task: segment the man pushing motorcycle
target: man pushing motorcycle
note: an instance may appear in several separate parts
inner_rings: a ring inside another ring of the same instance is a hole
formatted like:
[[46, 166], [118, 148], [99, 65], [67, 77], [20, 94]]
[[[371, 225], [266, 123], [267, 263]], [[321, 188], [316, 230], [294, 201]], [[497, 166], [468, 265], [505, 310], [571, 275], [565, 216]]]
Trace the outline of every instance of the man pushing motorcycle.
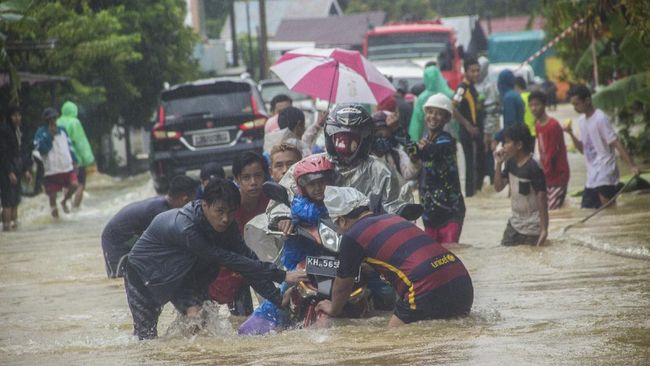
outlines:
[[333, 286], [331, 300], [324, 300], [318, 303], [315, 309], [334, 317], [340, 314], [354, 286], [354, 280], [362, 263], [369, 264], [389, 281], [399, 296], [394, 313], [388, 323], [391, 327], [426, 319], [442, 319], [468, 315], [473, 302], [473, 288], [471, 279], [465, 267], [459, 258], [439, 244], [414, 224], [397, 215], [389, 214], [376, 215], [369, 208], [370, 201], [364, 194], [353, 188], [343, 187], [336, 187], [335, 202], [329, 201], [328, 208], [330, 218], [334, 221], [342, 235], [340, 251], [340, 263]]

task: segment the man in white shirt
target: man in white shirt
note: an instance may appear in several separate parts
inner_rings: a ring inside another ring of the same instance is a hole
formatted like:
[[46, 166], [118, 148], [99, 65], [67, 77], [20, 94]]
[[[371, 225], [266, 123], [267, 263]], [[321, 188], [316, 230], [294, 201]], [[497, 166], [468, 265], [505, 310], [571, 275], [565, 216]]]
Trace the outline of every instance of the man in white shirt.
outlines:
[[638, 176], [639, 170], [632, 158], [619, 140], [606, 114], [593, 106], [589, 89], [583, 85], [579, 85], [571, 89], [569, 94], [571, 102], [576, 112], [583, 114], [578, 121], [580, 133], [580, 139], [575, 136], [570, 125], [564, 127], [571, 138], [575, 146], [585, 157], [587, 178], [581, 204], [581, 208], [600, 208], [616, 195], [619, 176], [614, 150], [616, 149], [629, 166], [631, 173]]

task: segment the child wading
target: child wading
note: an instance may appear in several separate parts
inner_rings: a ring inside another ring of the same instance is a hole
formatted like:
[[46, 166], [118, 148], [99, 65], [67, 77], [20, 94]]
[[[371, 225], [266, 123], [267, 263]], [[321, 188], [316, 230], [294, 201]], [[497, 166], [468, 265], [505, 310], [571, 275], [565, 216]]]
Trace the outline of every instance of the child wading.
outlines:
[[456, 160], [456, 143], [453, 137], [442, 129], [450, 120], [453, 112], [452, 101], [443, 94], [439, 93], [430, 97], [424, 105], [425, 120], [428, 131], [427, 137], [418, 143], [418, 150], [413, 158], [423, 161], [423, 168], [420, 174], [419, 194], [424, 210], [422, 217], [426, 233], [440, 243], [457, 243], [461, 233], [465, 212], [465, 205], [461, 191]]
[[58, 218], [59, 214], [57, 208], [56, 199], [58, 191], [65, 189], [64, 197], [61, 203], [63, 209], [67, 214], [68, 210], [67, 202], [75, 192], [78, 184], [77, 177], [73, 164], [77, 162], [72, 146], [65, 129], [56, 125], [58, 115], [57, 111], [52, 108], [46, 108], [43, 112], [42, 117], [46, 124], [38, 129], [35, 135], [34, 141], [34, 145], [43, 158], [44, 172], [44, 182], [45, 190], [49, 198], [51, 213], [53, 217]]
[[546, 95], [540, 91], [533, 91], [528, 98], [528, 105], [536, 121], [535, 128], [537, 132], [538, 149], [544, 173], [547, 188], [548, 210], [558, 209], [562, 206], [567, 192], [567, 187], [570, 175], [566, 148], [562, 128], [557, 120], [551, 117], [546, 114]]
[[[510, 183], [512, 216], [509, 220], [502, 239], [502, 245], [509, 246], [522, 244], [541, 245], [546, 241], [548, 226], [548, 215], [546, 191], [546, 185], [543, 172], [536, 161], [532, 157], [532, 151], [534, 143], [527, 126], [523, 124], [517, 124], [504, 131], [504, 144], [503, 149], [495, 151], [494, 155], [496, 163], [496, 169], [494, 185], [497, 192], [502, 191]], [[505, 170], [503, 164], [506, 159]]]

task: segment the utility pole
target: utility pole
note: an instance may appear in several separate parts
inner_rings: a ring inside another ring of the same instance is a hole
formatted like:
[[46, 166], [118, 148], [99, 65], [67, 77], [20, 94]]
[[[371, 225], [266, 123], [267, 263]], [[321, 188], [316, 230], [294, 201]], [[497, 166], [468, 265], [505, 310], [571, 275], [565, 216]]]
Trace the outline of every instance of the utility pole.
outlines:
[[250, 1], [246, 0], [246, 12], [247, 24], [248, 42], [249, 56], [247, 68], [248, 73], [251, 74], [251, 78], [253, 75], [253, 52], [252, 41], [251, 30], [250, 17], [249, 2]]
[[258, 40], [260, 51], [260, 72], [259, 76], [260, 80], [266, 79], [267, 71], [267, 56], [268, 52], [267, 45], [267, 32], [266, 19], [265, 4], [265, 0], [259, 0], [260, 29], [260, 37]]
[[236, 30], [235, 9], [235, 5], [234, 7], [235, 0], [231, 0], [229, 8], [230, 16], [230, 22], [231, 36], [232, 48], [233, 66], [235, 67], [239, 66], [239, 56], [238, 51], [237, 34]]

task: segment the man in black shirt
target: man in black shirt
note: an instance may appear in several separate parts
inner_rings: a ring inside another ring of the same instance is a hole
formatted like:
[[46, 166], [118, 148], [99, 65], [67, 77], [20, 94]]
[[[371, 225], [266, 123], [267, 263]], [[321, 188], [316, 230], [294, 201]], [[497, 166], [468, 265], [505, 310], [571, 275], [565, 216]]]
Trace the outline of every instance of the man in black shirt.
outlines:
[[203, 198], [189, 203], [180, 209], [173, 209], [158, 215], [129, 252], [124, 276], [127, 299], [134, 321], [134, 334], [140, 339], [149, 339], [157, 337], [157, 324], [163, 305], [170, 301], [180, 313], [193, 319], [201, 314], [202, 303], [208, 299], [208, 286], [216, 277], [222, 267], [241, 274], [249, 281], [256, 292], [279, 307], [288, 302], [288, 297], [284, 300], [273, 282], [295, 283], [306, 278], [304, 271], [286, 272], [267, 262], [260, 262], [255, 254], [249, 249], [241, 238], [237, 224], [234, 219], [240, 204], [239, 190], [232, 182], [214, 177], [205, 188]]
[[198, 186], [198, 182], [191, 178], [180, 174], [172, 179], [167, 196], [157, 196], [129, 204], [120, 210], [105, 226], [101, 236], [101, 242], [106, 266], [107, 276], [110, 278], [123, 277], [124, 259], [137, 239], [146, 229], [157, 215], [172, 208], [180, 208], [189, 202], [194, 196]]

